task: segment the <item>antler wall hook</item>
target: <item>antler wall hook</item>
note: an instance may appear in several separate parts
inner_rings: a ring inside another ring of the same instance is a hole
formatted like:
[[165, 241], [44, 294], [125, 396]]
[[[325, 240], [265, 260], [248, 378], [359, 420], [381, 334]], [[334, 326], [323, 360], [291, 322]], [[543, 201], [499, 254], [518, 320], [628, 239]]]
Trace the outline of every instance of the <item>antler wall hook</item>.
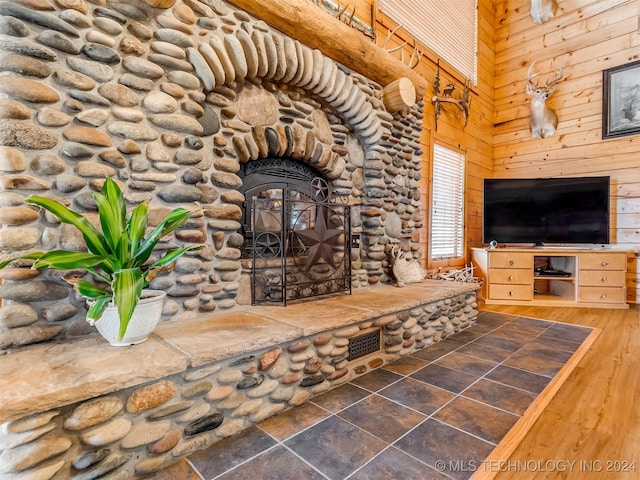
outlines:
[[440, 68], [439, 61], [438, 59], [436, 76], [434, 81], [432, 102], [434, 105], [434, 114], [435, 128], [437, 132], [438, 119], [442, 112], [442, 104], [451, 104], [457, 106], [463, 116], [464, 120], [463, 129], [465, 128], [468, 122], [470, 105], [471, 105], [470, 88], [471, 80], [465, 80], [463, 91], [460, 98], [454, 98], [453, 93], [455, 89], [455, 84], [452, 82], [448, 83], [441, 95], [440, 88]]

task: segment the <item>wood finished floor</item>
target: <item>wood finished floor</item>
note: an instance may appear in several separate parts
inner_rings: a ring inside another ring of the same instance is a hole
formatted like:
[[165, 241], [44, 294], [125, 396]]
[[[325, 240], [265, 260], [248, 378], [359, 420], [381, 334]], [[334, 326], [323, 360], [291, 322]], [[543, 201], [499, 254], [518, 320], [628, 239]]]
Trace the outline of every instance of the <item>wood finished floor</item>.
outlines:
[[[517, 447], [509, 459], [512, 464], [527, 465], [531, 462], [567, 462], [567, 472], [536, 469], [529, 471], [513, 467], [494, 476], [498, 480], [558, 479], [593, 480], [634, 480], [640, 477], [640, 308], [633, 306], [628, 310], [499, 306], [482, 307], [488, 310], [599, 328], [602, 332]], [[570, 462], [576, 462], [570, 471]]]
[[[359, 378], [302, 406], [270, 419], [234, 438], [223, 440], [154, 476], [155, 480], [180, 479], [326, 479], [467, 479], [518, 421], [523, 413], [561, 368], [592, 330], [569, 327], [563, 334], [568, 342], [559, 342], [547, 322], [537, 322], [534, 318], [605, 328], [609, 322], [597, 320], [602, 316], [624, 323], [633, 317], [637, 328], [638, 316], [611, 311], [575, 310], [553, 318], [550, 311], [491, 307], [493, 311], [482, 314], [477, 326], [398, 362]], [[572, 407], [553, 400], [520, 446], [512, 445], [509, 451], [516, 449], [512, 458], [524, 460], [531, 472], [513, 471], [498, 462], [483, 467], [474, 478], [578, 478], [586, 478], [583, 472], [544, 472], [528, 460], [570, 460], [575, 456], [574, 447], [567, 453], [546, 447], [549, 437], [561, 441], [564, 435], [562, 407], [578, 417], [566, 420], [583, 426], [584, 422], [575, 407], [587, 402], [576, 392], [586, 380], [578, 380], [578, 385], [562, 386], [558, 395], [571, 391]], [[631, 403], [632, 393], [621, 407], [638, 416]], [[500, 315], [499, 311], [528, 318], [516, 318]], [[606, 338], [604, 348], [613, 348], [615, 343]], [[606, 460], [600, 453], [590, 458]], [[527, 444], [535, 446], [535, 450], [521, 447]], [[587, 316], [592, 324], [580, 320]], [[564, 327], [556, 323], [552, 329]], [[503, 326], [505, 319], [513, 321]]]

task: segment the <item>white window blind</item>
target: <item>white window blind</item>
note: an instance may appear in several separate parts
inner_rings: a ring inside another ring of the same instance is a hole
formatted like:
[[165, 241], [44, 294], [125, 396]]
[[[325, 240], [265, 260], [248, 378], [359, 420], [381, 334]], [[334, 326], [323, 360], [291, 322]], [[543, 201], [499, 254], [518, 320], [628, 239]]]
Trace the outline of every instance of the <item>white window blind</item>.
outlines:
[[463, 75], [475, 84], [477, 83], [477, 0], [379, 0], [379, 7], [381, 11], [403, 27], [409, 33], [455, 68]]
[[438, 145], [434, 143], [431, 221], [430, 238], [432, 259], [458, 258], [463, 256], [464, 214], [464, 176], [465, 158], [463, 154]]

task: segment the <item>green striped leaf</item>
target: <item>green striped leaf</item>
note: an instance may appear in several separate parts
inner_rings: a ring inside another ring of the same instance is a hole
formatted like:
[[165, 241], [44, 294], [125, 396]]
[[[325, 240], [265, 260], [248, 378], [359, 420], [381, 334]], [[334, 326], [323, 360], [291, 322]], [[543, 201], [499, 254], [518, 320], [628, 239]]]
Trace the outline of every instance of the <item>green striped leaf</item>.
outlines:
[[123, 337], [125, 333], [131, 317], [140, 297], [144, 283], [142, 270], [136, 267], [131, 269], [125, 269], [114, 273], [114, 279], [112, 284], [114, 305], [116, 305], [120, 319], [119, 340]]
[[54, 250], [43, 254], [34, 262], [33, 267], [37, 269], [47, 268], [59, 270], [86, 269], [99, 264], [104, 260], [103, 256], [93, 254], [84, 252], [72, 252], [61, 250]]
[[26, 198], [25, 202], [39, 206], [45, 209], [54, 215], [62, 222], [75, 226], [81, 233], [89, 251], [97, 255], [106, 255], [108, 252], [108, 247], [99, 231], [83, 216], [71, 210], [54, 200], [39, 196], [30, 195]]
[[107, 307], [111, 302], [112, 298], [110, 294], [95, 298], [95, 300], [90, 303], [90, 307], [86, 315], [86, 319], [95, 321], [99, 320]]
[[101, 192], [107, 199], [113, 207], [114, 212], [116, 212], [118, 217], [118, 222], [124, 227], [126, 216], [126, 207], [123, 194], [116, 182], [108, 176], [103, 184]]
[[171, 263], [177, 259], [185, 253], [189, 251], [198, 250], [203, 247], [200, 245], [191, 246], [185, 247], [167, 252], [165, 255], [155, 262], [152, 268], [162, 267], [167, 265]]
[[110, 178], [107, 177], [103, 185], [102, 192], [108, 200], [113, 210], [116, 224], [112, 228], [118, 228], [120, 232], [124, 231], [126, 226], [126, 206], [123, 194], [116, 182]]
[[119, 213], [115, 207], [106, 196], [98, 192], [93, 192], [93, 196], [99, 211], [100, 224], [101, 226], [105, 241], [108, 244], [111, 251], [115, 251], [124, 227], [124, 223], [120, 221]]
[[138, 249], [146, 231], [148, 220], [148, 202], [143, 202], [134, 208], [128, 221], [126, 229], [129, 233], [130, 244], [129, 251], [130, 256], [134, 256]]
[[103, 296], [107, 296], [111, 299], [111, 292], [105, 290], [98, 287], [94, 284], [88, 281], [84, 280], [80, 280], [74, 283], [74, 287], [84, 298], [91, 299], [97, 299]]
[[119, 241], [114, 250], [115, 258], [118, 262], [118, 266], [117, 270], [125, 269], [133, 267], [133, 261], [129, 254], [129, 249], [130, 245], [128, 232], [124, 231], [121, 236]]
[[11, 263], [17, 260], [36, 260], [42, 256], [46, 252], [31, 252], [31, 253], [20, 256], [14, 257], [0, 262], [0, 269], [4, 268]]
[[193, 213], [191, 211], [181, 208], [176, 208], [157, 226], [154, 229], [140, 246], [134, 255], [137, 261], [143, 263], [147, 261], [156, 245], [161, 238], [177, 229], [186, 222]]
[[184, 224], [190, 217], [193, 213], [192, 211], [180, 207], [175, 209], [160, 223], [159, 227], [162, 227], [161, 232], [159, 236], [161, 238], [168, 234], [172, 232]]

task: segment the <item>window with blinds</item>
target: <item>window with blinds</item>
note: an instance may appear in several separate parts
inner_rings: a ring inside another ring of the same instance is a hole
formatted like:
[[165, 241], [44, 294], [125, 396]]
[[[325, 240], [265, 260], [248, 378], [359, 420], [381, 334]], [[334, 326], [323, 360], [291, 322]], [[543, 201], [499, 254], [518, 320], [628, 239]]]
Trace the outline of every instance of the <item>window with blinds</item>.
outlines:
[[379, 8], [382, 12], [400, 25], [415, 38], [433, 51], [475, 84], [477, 83], [477, 0], [379, 0]]
[[465, 157], [463, 153], [451, 150], [440, 145], [434, 144], [433, 162], [431, 215], [430, 242], [431, 259], [459, 258], [463, 256], [464, 236], [464, 185]]

